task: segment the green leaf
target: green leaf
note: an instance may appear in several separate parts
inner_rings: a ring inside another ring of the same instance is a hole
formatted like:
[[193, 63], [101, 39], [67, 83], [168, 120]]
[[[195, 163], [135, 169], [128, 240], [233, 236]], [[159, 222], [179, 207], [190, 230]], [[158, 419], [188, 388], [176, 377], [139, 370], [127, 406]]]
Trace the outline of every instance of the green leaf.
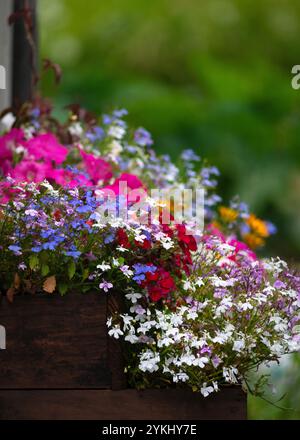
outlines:
[[73, 260], [69, 263], [68, 267], [68, 271], [69, 279], [71, 280], [73, 278], [76, 271], [76, 266], [74, 260]]
[[295, 333], [299, 334], [300, 332], [300, 325], [298, 324], [294, 326], [292, 330], [293, 330], [293, 333]]
[[50, 271], [50, 269], [48, 265], [47, 264], [43, 264], [41, 270], [42, 276], [44, 276], [48, 275], [48, 274]]
[[119, 264], [122, 265], [123, 265], [125, 261], [124, 257], [119, 257], [118, 260]]
[[62, 295], [60, 296], [64, 296], [66, 293], [68, 289], [68, 285], [63, 283], [62, 283], [61, 284], [60, 283], [58, 287], [59, 293]]
[[89, 274], [89, 270], [90, 269], [86, 268], [83, 270], [82, 277], [82, 281], [86, 280], [88, 278]]
[[31, 255], [29, 258], [29, 265], [30, 269], [34, 270], [39, 264], [39, 259], [37, 255]]

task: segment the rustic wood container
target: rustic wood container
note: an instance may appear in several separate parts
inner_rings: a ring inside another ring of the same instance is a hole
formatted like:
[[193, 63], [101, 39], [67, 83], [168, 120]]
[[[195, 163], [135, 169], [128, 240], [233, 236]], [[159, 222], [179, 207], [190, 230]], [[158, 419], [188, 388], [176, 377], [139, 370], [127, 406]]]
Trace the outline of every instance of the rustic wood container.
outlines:
[[126, 388], [126, 380], [123, 370], [122, 354], [118, 342], [107, 336], [106, 321], [112, 309], [116, 306], [115, 295], [89, 294], [70, 294], [63, 298], [58, 295], [17, 296], [12, 304], [2, 297], [0, 308], [0, 324], [6, 328], [6, 350], [0, 350], [0, 420], [32, 419], [55, 419], [142, 420], [182, 420], [231, 419], [240, 420], [246, 418], [246, 396], [240, 387], [225, 388], [220, 392], [207, 398], [189, 390], [167, 389], [138, 391]]

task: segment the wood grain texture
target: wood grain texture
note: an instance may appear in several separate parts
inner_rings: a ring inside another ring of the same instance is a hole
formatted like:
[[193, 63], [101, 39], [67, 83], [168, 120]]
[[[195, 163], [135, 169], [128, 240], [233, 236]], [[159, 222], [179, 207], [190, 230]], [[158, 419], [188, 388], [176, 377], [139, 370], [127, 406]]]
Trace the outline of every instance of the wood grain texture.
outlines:
[[[123, 356], [122, 349], [121, 341], [111, 337], [108, 337], [108, 363], [111, 373], [111, 389], [116, 390], [125, 389], [127, 384], [126, 377], [124, 371], [125, 364]], [[122, 300], [122, 295], [118, 292], [113, 292], [108, 295], [107, 301], [107, 312], [108, 316], [113, 316], [117, 312], [124, 312], [124, 303]]]
[[39, 420], [43, 419], [50, 420], [181, 420], [246, 420], [246, 395], [238, 386], [236, 388], [226, 388], [214, 395], [204, 398], [200, 395], [187, 390], [148, 390], [144, 391], [128, 390], [113, 391], [109, 390], [70, 390], [64, 391], [53, 390], [45, 391], [30, 390], [20, 391], [12, 390], [0, 391], [0, 420]]
[[6, 350], [0, 350], [0, 389], [39, 389], [60, 388], [64, 389], [91, 388], [111, 388], [111, 375], [108, 365], [108, 347], [106, 323], [107, 315], [106, 297], [97, 293], [85, 295], [71, 294], [63, 298], [58, 295], [24, 296], [16, 297], [11, 305], [3, 298], [0, 307], [0, 323], [6, 328], [7, 346]]
[[[36, 0], [27, 0], [27, 4], [31, 10], [33, 25], [32, 37], [35, 47], [34, 53], [32, 50], [27, 38], [25, 30], [24, 21], [21, 17], [17, 19], [13, 26], [13, 64], [12, 87], [12, 98], [14, 106], [19, 107], [26, 102], [33, 98], [35, 85], [32, 76], [34, 65], [36, 70], [38, 59], [37, 54], [38, 38], [37, 33]], [[24, 0], [14, 0], [14, 12], [18, 12], [24, 8]]]

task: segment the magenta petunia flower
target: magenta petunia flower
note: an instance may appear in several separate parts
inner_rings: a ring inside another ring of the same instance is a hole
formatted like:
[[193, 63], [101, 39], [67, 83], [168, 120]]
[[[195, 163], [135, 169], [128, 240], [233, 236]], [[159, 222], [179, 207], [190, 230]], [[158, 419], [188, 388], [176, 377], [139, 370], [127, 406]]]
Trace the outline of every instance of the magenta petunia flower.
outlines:
[[24, 134], [22, 130], [20, 129], [13, 128], [10, 132], [0, 137], [0, 168], [2, 168], [3, 174], [6, 175], [11, 170], [10, 164], [12, 160], [14, 150], [19, 146], [25, 146]]
[[65, 161], [68, 154], [68, 149], [59, 143], [57, 139], [52, 133], [47, 133], [36, 136], [28, 141], [26, 146], [29, 155], [34, 157], [37, 160], [42, 159], [48, 162], [54, 161], [55, 163], [60, 164]]
[[144, 188], [144, 186], [140, 179], [136, 176], [132, 174], [124, 173], [118, 178], [117, 178], [113, 184], [105, 187], [103, 190], [108, 189], [113, 191], [116, 195], [120, 195], [122, 188], [121, 184], [125, 182], [127, 187], [130, 191], [131, 190], [142, 188]]
[[17, 164], [15, 168], [11, 170], [11, 176], [18, 182], [33, 182], [37, 183], [42, 181], [49, 177], [52, 168], [50, 164], [40, 163], [33, 160], [23, 160]]
[[47, 176], [48, 181], [49, 180], [54, 180], [55, 182], [63, 187], [68, 188], [75, 188], [79, 186], [92, 186], [93, 184], [89, 179], [82, 174], [76, 174], [69, 170], [65, 169], [49, 169]]
[[94, 154], [87, 153], [80, 148], [80, 152], [87, 172], [92, 180], [96, 184], [100, 181], [106, 181], [112, 177], [112, 168], [110, 164], [104, 160], [93, 155]]

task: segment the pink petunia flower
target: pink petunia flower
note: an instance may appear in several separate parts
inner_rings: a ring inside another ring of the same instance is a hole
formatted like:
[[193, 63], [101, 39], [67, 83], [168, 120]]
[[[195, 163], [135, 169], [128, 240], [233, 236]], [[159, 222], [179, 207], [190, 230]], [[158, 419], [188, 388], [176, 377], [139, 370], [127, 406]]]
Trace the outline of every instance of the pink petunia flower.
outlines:
[[10, 132], [0, 137], [0, 167], [4, 173], [2, 174], [7, 174], [11, 168], [11, 164], [13, 157], [13, 153], [15, 149], [19, 146], [24, 146], [26, 142], [24, 139], [24, 134], [21, 129], [13, 128]]
[[62, 186], [62, 187], [75, 188], [79, 186], [93, 186], [93, 183], [86, 177], [82, 174], [76, 174], [69, 170], [65, 169], [50, 169], [48, 172], [47, 177], [50, 181], [53, 180], [58, 184]]
[[106, 186], [106, 187], [102, 189], [105, 191], [105, 189], [112, 190], [116, 195], [120, 195], [122, 192], [122, 184], [126, 183], [125, 187], [126, 187], [130, 190], [140, 189], [144, 189], [144, 186], [140, 179], [136, 176], [131, 174], [125, 173], [123, 173], [120, 177], [116, 179], [114, 183], [111, 185]]
[[8, 181], [4, 180], [2, 181], [0, 181], [0, 204], [5, 204], [10, 201], [13, 197], [18, 191], [12, 187], [12, 183]]
[[96, 185], [99, 181], [106, 181], [112, 177], [112, 168], [110, 164], [104, 160], [93, 155], [94, 154], [87, 153], [80, 148], [80, 152], [87, 172]]
[[15, 168], [11, 170], [11, 176], [18, 182], [33, 182], [37, 183], [42, 181], [49, 177], [52, 168], [50, 164], [40, 163], [33, 160], [29, 160], [25, 159], [18, 163]]
[[68, 154], [68, 149], [59, 143], [57, 139], [54, 135], [50, 133], [46, 133], [37, 136], [31, 139], [27, 142], [27, 146], [28, 154], [38, 160], [42, 159], [47, 162], [51, 162], [53, 161], [58, 164], [64, 162]]

